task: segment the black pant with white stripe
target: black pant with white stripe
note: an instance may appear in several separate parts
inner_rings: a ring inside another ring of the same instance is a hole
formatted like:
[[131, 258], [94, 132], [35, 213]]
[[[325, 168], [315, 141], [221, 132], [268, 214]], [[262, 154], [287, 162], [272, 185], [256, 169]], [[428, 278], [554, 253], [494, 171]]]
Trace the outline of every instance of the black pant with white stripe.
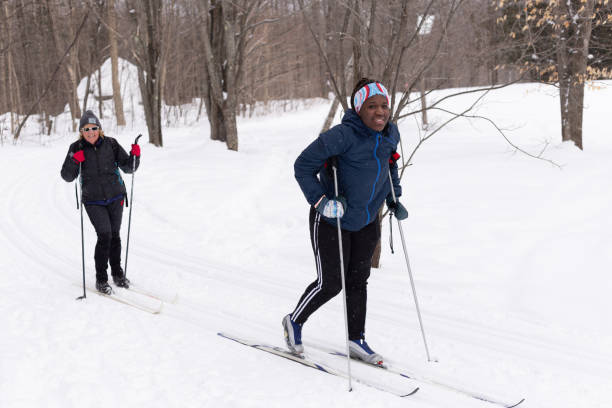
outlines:
[[[317, 268], [317, 279], [306, 288], [291, 316], [292, 320], [302, 325], [313, 312], [342, 291], [337, 226], [331, 225], [322, 219], [319, 213], [311, 206], [310, 215], [310, 226], [311, 240]], [[362, 338], [365, 332], [365, 326], [367, 295], [367, 283], [370, 273], [372, 256], [380, 234], [378, 218], [360, 230], [354, 232], [342, 230], [343, 255], [345, 270], [347, 305], [349, 339], [354, 340]]]

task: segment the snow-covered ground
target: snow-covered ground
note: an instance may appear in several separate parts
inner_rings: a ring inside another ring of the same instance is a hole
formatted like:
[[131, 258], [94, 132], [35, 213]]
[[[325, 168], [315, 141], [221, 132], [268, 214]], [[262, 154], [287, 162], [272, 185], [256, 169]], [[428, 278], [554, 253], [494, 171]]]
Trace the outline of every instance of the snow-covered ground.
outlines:
[[[308, 206], [293, 176], [293, 162], [302, 149], [317, 136], [329, 103], [314, 100], [291, 112], [274, 111], [239, 120], [240, 152], [232, 152], [210, 139], [207, 120], [194, 121], [196, 107], [177, 120], [178, 110], [168, 110], [163, 149], [142, 142], [142, 166], [135, 176], [128, 277], [139, 285], [179, 298], [154, 316], [92, 294], [83, 301], [74, 300], [81, 292], [81, 236], [73, 184], [65, 183], [58, 175], [67, 147], [76, 137], [66, 120], [59, 120], [53, 136], [39, 136], [33, 124], [16, 146], [5, 139], [0, 151], [0, 296], [0, 407], [384, 407], [490, 407], [487, 403], [424, 384], [416, 395], [404, 399], [357, 384], [349, 394], [346, 381], [218, 337], [220, 331], [283, 347], [281, 318], [293, 308], [306, 285], [316, 277], [308, 232]], [[563, 168], [514, 152], [491, 125], [481, 120], [459, 119], [424, 144], [403, 176], [404, 202], [411, 215], [403, 226], [430, 350], [439, 362], [427, 363], [397, 228], [393, 228], [396, 254], [389, 253], [389, 220], [384, 220], [382, 266], [370, 276], [367, 329], [367, 341], [395, 367], [508, 400], [526, 398], [525, 407], [609, 407], [612, 384], [612, 326], [608, 314], [612, 307], [612, 242], [611, 137], [609, 128], [612, 82], [587, 91], [584, 127], [585, 152], [560, 142], [558, 99], [552, 88], [520, 84], [489, 95], [477, 111], [494, 119], [515, 143], [531, 153], [541, 152]], [[344, 349], [342, 303], [337, 297], [309, 319], [303, 332], [306, 350], [315, 353], [315, 346]], [[118, 130], [107, 116], [101, 123], [127, 149], [139, 132], [147, 133], [137, 102], [130, 104], [127, 128]], [[353, 364], [356, 375], [399, 387], [411, 384], [382, 371]], [[94, 281], [93, 249], [96, 235], [85, 217], [86, 279]], [[412, 119], [400, 123], [406, 157], [416, 144], [419, 130]], [[342, 370], [346, 361], [318, 355]], [[463, 99], [446, 106], [459, 111], [468, 101]], [[442, 122], [442, 114], [430, 113], [431, 121]], [[128, 211], [122, 229], [125, 244]]]

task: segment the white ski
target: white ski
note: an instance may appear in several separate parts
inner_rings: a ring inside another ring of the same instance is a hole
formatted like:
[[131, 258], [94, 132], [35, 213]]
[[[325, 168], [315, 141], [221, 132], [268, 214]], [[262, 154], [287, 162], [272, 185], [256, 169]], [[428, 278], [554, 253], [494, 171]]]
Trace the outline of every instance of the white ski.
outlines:
[[[508, 402], [486, 394], [467, 389], [438, 380], [424, 376], [402, 369], [396, 368], [387, 364], [379, 365], [366, 363], [360, 360], [354, 359], [358, 363], [385, 370], [390, 373], [422, 383], [446, 389], [472, 398], [490, 403], [505, 408], [513, 408], [525, 402], [525, 397], [515, 402]], [[329, 348], [314, 344], [308, 342], [307, 346], [314, 348], [329, 354], [337, 356], [342, 358], [346, 358], [346, 354]]]
[[161, 294], [133, 284], [130, 284], [129, 291], [133, 292], [155, 299], [165, 303], [170, 303], [175, 304], [178, 299], [178, 293], [176, 293], [172, 296], [166, 296], [165, 294]]
[[126, 296], [122, 293], [117, 293], [119, 292], [115, 290], [111, 295], [104, 294], [100, 292], [94, 287], [88, 286], [86, 285], [87, 292], [94, 293], [98, 295], [115, 301], [135, 308], [152, 314], [160, 314], [163, 308], [163, 302], [155, 299], [148, 300], [142, 301], [137, 300], [132, 296]]

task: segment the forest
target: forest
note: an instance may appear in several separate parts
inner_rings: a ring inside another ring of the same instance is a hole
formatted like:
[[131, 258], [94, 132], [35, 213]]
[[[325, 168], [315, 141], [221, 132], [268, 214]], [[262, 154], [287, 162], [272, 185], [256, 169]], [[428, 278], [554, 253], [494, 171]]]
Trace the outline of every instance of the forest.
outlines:
[[[591, 80], [612, 78], [612, 4], [607, 0], [572, 0], [568, 1], [514, 0], [205, 0], [2, 0], [0, 11], [0, 114], [11, 113], [7, 131], [17, 141], [23, 125], [32, 115], [38, 115], [52, 133], [53, 117], [69, 109], [76, 125], [88, 102], [112, 99], [118, 125], [125, 123], [122, 98], [117, 77], [117, 62], [120, 57], [135, 65], [151, 144], [163, 147], [162, 105], [171, 106], [199, 100], [199, 112], [205, 112], [210, 125], [210, 138], [226, 143], [229, 150], [238, 150], [237, 115], [249, 115], [256, 103], [317, 97], [335, 98], [324, 130], [338, 108], [348, 109], [346, 101], [354, 83], [362, 77], [376, 78], [386, 84], [392, 95], [392, 121], [416, 114], [426, 126], [429, 107], [425, 95], [437, 89], [471, 87], [483, 91], [519, 82], [544, 82], [559, 89], [563, 139], [582, 149], [582, 118], [584, 87]], [[96, 83], [101, 65], [110, 57], [113, 68], [113, 94], [102, 94]], [[84, 98], [80, 101], [75, 89], [85, 77], [88, 85]], [[419, 109], [406, 109], [419, 103]]]

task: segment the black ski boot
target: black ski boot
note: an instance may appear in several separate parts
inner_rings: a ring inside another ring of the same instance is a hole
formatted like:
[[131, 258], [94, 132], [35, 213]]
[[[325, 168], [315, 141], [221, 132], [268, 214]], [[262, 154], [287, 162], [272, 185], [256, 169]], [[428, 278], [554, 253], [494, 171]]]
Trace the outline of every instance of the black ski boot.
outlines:
[[113, 292], [111, 286], [105, 280], [104, 282], [100, 281], [96, 281], [96, 289], [101, 293], [107, 295], [111, 295]]
[[116, 286], [119, 287], [128, 289], [130, 285], [130, 281], [126, 277], [124, 271], [121, 267], [119, 262], [115, 263], [111, 262], [111, 271], [112, 278]]
[[113, 276], [113, 280], [116, 286], [119, 287], [128, 289], [130, 285], [130, 281], [124, 276], [126, 275], [123, 275], [119, 276]]

